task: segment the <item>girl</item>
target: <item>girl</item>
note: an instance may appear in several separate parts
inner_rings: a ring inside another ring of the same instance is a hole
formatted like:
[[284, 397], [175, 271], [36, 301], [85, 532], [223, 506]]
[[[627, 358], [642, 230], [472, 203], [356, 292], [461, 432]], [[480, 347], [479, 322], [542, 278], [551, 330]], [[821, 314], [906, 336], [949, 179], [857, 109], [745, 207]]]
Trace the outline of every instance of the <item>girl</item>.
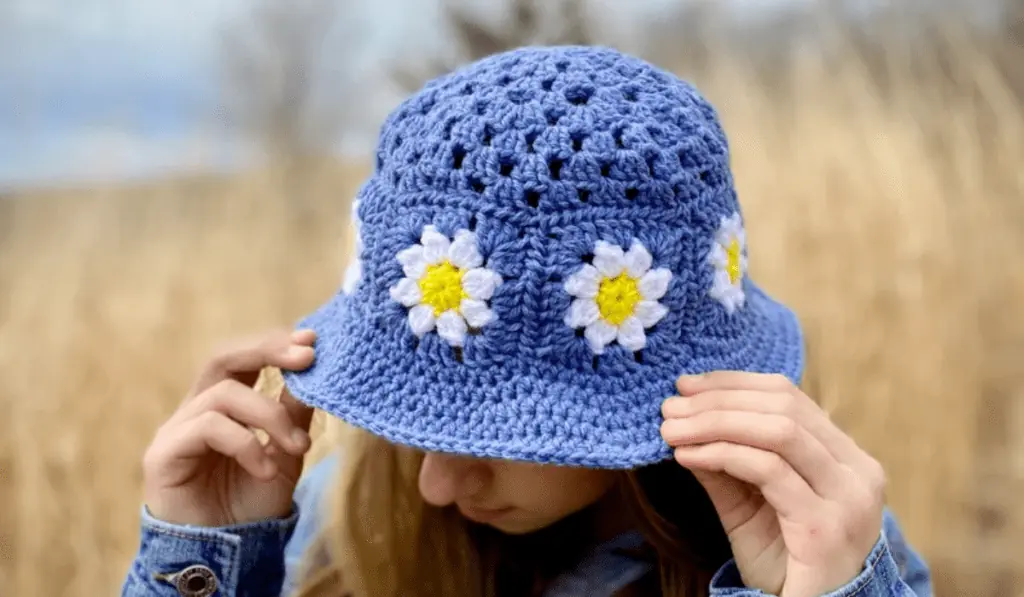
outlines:
[[[492, 56], [431, 82], [391, 113], [381, 132], [374, 171], [355, 201], [356, 258], [340, 293], [291, 332], [274, 332], [231, 348], [212, 360], [179, 410], [160, 428], [144, 459], [145, 487], [141, 545], [122, 595], [362, 597], [639, 596], [930, 596], [929, 572], [883, 506], [884, 472], [798, 388], [805, 361], [797, 318], [749, 279], [744, 226], [732, 181], [727, 142], [715, 110], [690, 85], [637, 59], [601, 47], [525, 48]], [[300, 477], [313, 407], [351, 423], [347, 445]], [[266, 401], [251, 387], [263, 367], [281, 368], [287, 385], [277, 402]]]

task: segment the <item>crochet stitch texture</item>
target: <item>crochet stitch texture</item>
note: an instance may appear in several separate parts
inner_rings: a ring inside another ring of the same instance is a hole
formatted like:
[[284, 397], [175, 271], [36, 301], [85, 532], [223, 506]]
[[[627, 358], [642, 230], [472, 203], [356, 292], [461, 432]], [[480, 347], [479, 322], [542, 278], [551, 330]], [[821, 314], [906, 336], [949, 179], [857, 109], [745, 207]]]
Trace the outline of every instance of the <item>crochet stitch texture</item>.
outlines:
[[490, 56], [429, 82], [390, 114], [381, 130], [374, 171], [358, 192], [360, 278], [298, 324], [317, 330], [316, 361], [307, 371], [284, 373], [287, 386], [297, 398], [389, 440], [431, 451], [604, 468], [632, 468], [672, 457], [660, 434], [660, 407], [680, 375], [725, 369], [780, 373], [799, 383], [805, 351], [795, 315], [758, 288], [746, 273], [746, 243], [730, 168], [727, 139], [713, 107], [689, 84], [637, 58], [600, 47], [526, 47]]

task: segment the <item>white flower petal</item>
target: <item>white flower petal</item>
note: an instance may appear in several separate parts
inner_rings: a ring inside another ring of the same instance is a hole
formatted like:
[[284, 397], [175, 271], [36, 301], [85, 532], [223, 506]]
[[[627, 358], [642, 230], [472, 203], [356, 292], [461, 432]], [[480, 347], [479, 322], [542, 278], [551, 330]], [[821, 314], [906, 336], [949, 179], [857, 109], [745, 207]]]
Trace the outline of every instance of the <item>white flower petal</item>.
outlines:
[[415, 245], [399, 252], [396, 256], [396, 258], [402, 266], [405, 276], [412, 279], [417, 280], [423, 277], [429, 265], [425, 257], [424, 251], [424, 247], [420, 245]]
[[585, 264], [582, 268], [567, 279], [564, 285], [565, 289], [570, 295], [581, 298], [594, 298], [597, 296], [602, 278], [600, 271], [593, 265]]
[[643, 349], [646, 345], [646, 337], [643, 326], [639, 320], [635, 317], [628, 317], [619, 327], [617, 337], [618, 342], [627, 349], [633, 351], [638, 351]]
[[502, 282], [501, 276], [491, 270], [484, 268], [475, 268], [465, 273], [462, 278], [462, 288], [470, 298], [480, 300], [488, 300], [492, 297], [495, 290]]
[[625, 255], [626, 270], [632, 278], [639, 278], [649, 271], [653, 262], [653, 258], [647, 249], [638, 241], [634, 240], [629, 250]]
[[598, 319], [586, 327], [584, 335], [592, 350], [596, 354], [602, 354], [605, 347], [617, 338], [618, 330], [617, 328], [609, 324], [602, 319]]
[[593, 299], [582, 298], [574, 300], [565, 316], [564, 321], [566, 325], [574, 329], [588, 326], [600, 317], [599, 307]]
[[634, 315], [644, 328], [651, 328], [667, 315], [669, 309], [661, 304], [655, 301], [644, 300], [637, 303], [635, 308]]
[[422, 299], [422, 293], [419, 284], [416, 280], [409, 278], [403, 278], [397, 284], [390, 288], [390, 295], [392, 299], [406, 307], [413, 307], [419, 304]]
[[409, 310], [408, 321], [411, 329], [416, 336], [421, 337], [435, 328], [436, 322], [434, 314], [434, 308], [429, 305], [418, 305]]
[[723, 269], [719, 270], [716, 270], [713, 279], [712, 288], [710, 292], [711, 296], [719, 300], [724, 300], [728, 293], [733, 287], [728, 272]]
[[725, 268], [728, 264], [728, 255], [723, 245], [715, 241], [709, 254], [709, 262], [717, 268]]
[[723, 289], [720, 301], [726, 309], [729, 314], [733, 314], [738, 309], [742, 307], [745, 303], [745, 293], [740, 289], [734, 286], [730, 286], [726, 289]]
[[429, 265], [435, 265], [440, 263], [448, 257], [451, 242], [446, 236], [442, 234], [432, 225], [428, 225], [424, 227], [421, 237], [421, 244], [424, 249], [424, 257]]
[[492, 322], [495, 318], [493, 311], [488, 307], [487, 303], [481, 300], [463, 299], [460, 305], [460, 310], [466, 321], [470, 327], [479, 329]]
[[598, 241], [595, 246], [594, 253], [593, 265], [605, 276], [614, 278], [621, 274], [626, 268], [625, 256], [622, 248], [604, 241]]
[[466, 321], [463, 318], [456, 310], [447, 310], [437, 320], [437, 328], [438, 334], [448, 342], [452, 346], [462, 346], [466, 337], [467, 327]]
[[345, 271], [343, 282], [342, 289], [345, 294], [352, 294], [362, 277], [362, 271], [361, 260], [355, 259], [350, 262]]
[[672, 275], [671, 271], [665, 268], [661, 268], [650, 271], [639, 280], [638, 289], [644, 300], [658, 300], [662, 298], [667, 291]]
[[453, 265], [462, 270], [469, 270], [479, 267], [483, 264], [483, 259], [478, 250], [475, 235], [471, 232], [467, 230], [461, 230], [456, 233], [454, 241], [451, 244], [448, 251], [448, 259]]

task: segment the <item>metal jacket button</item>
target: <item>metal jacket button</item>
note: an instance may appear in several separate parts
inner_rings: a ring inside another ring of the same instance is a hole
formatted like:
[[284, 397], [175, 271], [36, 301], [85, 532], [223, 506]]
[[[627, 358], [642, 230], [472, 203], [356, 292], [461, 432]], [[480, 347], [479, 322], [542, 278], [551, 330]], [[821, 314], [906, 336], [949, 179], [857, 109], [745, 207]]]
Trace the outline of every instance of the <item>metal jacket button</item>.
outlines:
[[217, 579], [213, 571], [208, 567], [201, 565], [194, 565], [186, 568], [175, 575], [173, 581], [180, 596], [185, 597], [208, 597], [216, 592], [218, 585]]

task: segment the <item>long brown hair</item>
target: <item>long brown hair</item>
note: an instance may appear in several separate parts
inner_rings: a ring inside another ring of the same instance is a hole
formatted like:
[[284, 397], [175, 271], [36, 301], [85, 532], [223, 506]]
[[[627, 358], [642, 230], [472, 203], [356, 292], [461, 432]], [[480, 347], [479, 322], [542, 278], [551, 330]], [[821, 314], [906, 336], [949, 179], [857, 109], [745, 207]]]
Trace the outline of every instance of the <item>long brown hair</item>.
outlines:
[[[465, 520], [455, 510], [430, 507], [419, 496], [417, 477], [422, 453], [391, 444], [366, 432], [347, 427], [342, 435], [341, 481], [328, 501], [327, 521], [306, 555], [303, 581], [295, 597], [519, 597], [536, 595], [547, 582], [578, 560], [593, 543], [595, 509], [586, 509], [546, 529], [527, 536], [511, 537]], [[706, 597], [711, 576], [731, 555], [727, 537], [703, 488], [688, 471], [671, 461], [621, 473], [615, 489], [625, 508], [620, 515], [646, 538], [646, 547], [635, 555], [650, 560], [654, 571], [636, 589], [640, 594], [667, 597]]]

